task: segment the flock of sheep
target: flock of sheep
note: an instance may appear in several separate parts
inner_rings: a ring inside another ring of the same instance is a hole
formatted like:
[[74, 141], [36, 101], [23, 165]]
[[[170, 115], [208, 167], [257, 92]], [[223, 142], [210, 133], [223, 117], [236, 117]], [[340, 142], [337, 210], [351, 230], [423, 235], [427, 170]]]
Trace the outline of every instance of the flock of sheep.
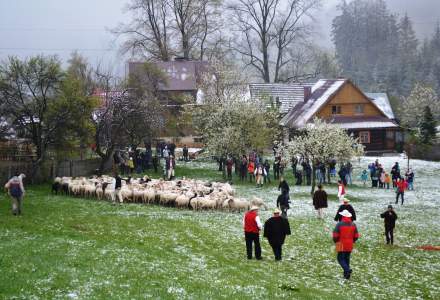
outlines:
[[52, 192], [58, 193], [58, 191], [65, 194], [87, 198], [96, 198], [100, 200], [106, 200], [114, 202], [127, 203], [160, 204], [160, 205], [197, 210], [217, 210], [234, 211], [238, 212], [247, 210], [252, 206], [262, 207], [267, 209], [267, 207], [262, 199], [255, 197], [249, 201], [245, 199], [234, 197], [234, 190], [229, 183], [210, 182], [198, 180], [188, 179], [169, 181], [150, 179], [147, 177], [132, 179], [128, 181], [122, 179], [122, 187], [115, 192], [113, 184], [115, 178], [108, 176], [87, 178], [83, 177], [74, 178], [70, 177], [59, 177], [55, 178], [52, 188]]

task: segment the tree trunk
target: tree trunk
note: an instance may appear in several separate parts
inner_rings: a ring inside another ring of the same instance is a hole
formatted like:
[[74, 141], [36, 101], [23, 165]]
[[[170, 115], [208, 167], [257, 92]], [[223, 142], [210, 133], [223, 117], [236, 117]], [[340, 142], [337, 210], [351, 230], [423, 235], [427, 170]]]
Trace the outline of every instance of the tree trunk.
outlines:
[[313, 163], [312, 172], [312, 179], [311, 194], [312, 195], [314, 194], [316, 183], [316, 167]]

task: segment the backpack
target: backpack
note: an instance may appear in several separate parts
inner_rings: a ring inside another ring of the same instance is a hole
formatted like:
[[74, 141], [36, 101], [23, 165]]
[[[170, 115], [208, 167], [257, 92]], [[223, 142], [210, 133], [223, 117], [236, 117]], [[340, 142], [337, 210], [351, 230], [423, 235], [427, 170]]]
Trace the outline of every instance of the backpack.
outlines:
[[12, 197], [16, 197], [17, 198], [22, 196], [22, 191], [19, 182], [11, 182], [9, 186], [9, 192]]

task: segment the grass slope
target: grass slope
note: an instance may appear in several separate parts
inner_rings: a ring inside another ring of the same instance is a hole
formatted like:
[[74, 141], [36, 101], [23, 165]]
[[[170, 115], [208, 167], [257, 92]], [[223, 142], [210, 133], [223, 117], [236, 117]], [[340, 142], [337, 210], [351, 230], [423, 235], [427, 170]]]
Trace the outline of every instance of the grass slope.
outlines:
[[[360, 217], [358, 224], [362, 236], [352, 256], [353, 278], [348, 282], [341, 279], [341, 270], [335, 259], [333, 244], [330, 237], [334, 224], [332, 217], [337, 205], [336, 200], [331, 201], [326, 219], [322, 221], [316, 219], [310, 206], [309, 187], [294, 187], [290, 220], [292, 232], [284, 247], [284, 262], [275, 263], [267, 241], [262, 242], [264, 261], [246, 260], [241, 223], [242, 215], [217, 212], [196, 212], [156, 206], [129, 205], [113, 206], [106, 202], [50, 195], [48, 186], [29, 187], [25, 201], [23, 217], [11, 216], [9, 200], [2, 194], [0, 201], [0, 299], [142, 299], [146, 298], [165, 299], [407, 299], [438, 299], [440, 295], [440, 252], [417, 251], [414, 246], [424, 244], [440, 244], [438, 219], [440, 215], [438, 206], [430, 200], [422, 203], [408, 194], [408, 206], [398, 211], [399, 219], [396, 234], [397, 246], [391, 247], [383, 246], [382, 221], [376, 217], [387, 203], [381, 199], [389, 196], [385, 193], [357, 188], [350, 190]], [[277, 192], [274, 184], [257, 190], [252, 184], [236, 185], [237, 195], [242, 196], [257, 195], [263, 197], [272, 208]], [[211, 175], [198, 177], [211, 178], [220, 176], [210, 165], [199, 168]], [[262, 211], [262, 219], [266, 220], [271, 212]], [[336, 187], [328, 187], [329, 192], [334, 195]], [[186, 174], [185, 167], [181, 167], [181, 176]], [[196, 176], [201, 171], [190, 171]]]

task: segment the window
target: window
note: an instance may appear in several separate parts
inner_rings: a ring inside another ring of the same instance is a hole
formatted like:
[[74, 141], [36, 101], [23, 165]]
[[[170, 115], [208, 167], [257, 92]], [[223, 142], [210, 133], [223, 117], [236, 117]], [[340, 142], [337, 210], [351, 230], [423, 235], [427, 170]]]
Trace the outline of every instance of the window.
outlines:
[[364, 104], [356, 104], [355, 107], [355, 114], [364, 114]]
[[341, 114], [341, 106], [339, 105], [333, 105], [332, 108], [332, 114]]
[[395, 139], [394, 135], [394, 131], [388, 130], [386, 132], [386, 139], [390, 140], [394, 140]]
[[359, 140], [362, 144], [366, 144], [370, 143], [370, 132], [368, 131], [360, 131], [359, 134]]

